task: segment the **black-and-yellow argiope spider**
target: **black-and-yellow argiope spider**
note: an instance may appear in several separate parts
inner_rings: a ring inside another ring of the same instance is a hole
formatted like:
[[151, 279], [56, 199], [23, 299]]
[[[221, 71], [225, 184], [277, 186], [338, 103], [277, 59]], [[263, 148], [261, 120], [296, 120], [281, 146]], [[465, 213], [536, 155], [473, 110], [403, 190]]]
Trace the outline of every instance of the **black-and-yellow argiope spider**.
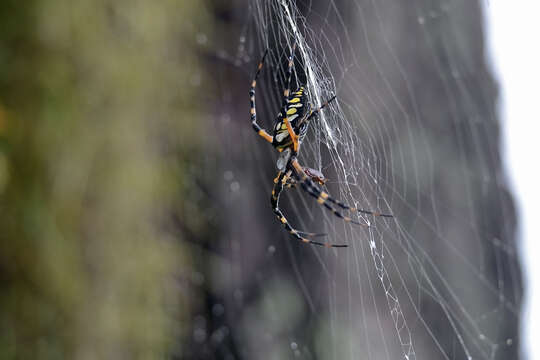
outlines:
[[386, 217], [394, 217], [390, 215], [351, 207], [329, 196], [329, 194], [319, 189], [313, 180], [323, 185], [325, 181], [324, 176], [320, 172], [300, 165], [297, 159], [299, 147], [307, 131], [310, 120], [337, 97], [335, 95], [314, 111], [309, 105], [309, 111], [305, 111], [308, 103], [303, 86], [290, 95], [290, 84], [292, 72], [294, 53], [297, 45], [294, 43], [288, 62], [286, 85], [282, 109], [278, 116], [273, 128], [273, 136], [257, 124], [256, 119], [255, 90], [257, 80], [264, 63], [268, 50], [264, 54], [258, 65], [256, 73], [251, 85], [250, 93], [250, 102], [251, 120], [253, 128], [261, 137], [270, 143], [281, 153], [277, 161], [278, 173], [275, 179], [271, 199], [272, 208], [279, 220], [289, 232], [297, 239], [303, 242], [326, 247], [346, 247], [348, 246], [314, 241], [306, 238], [325, 234], [319, 234], [302, 232], [292, 228], [278, 206], [280, 194], [285, 186], [292, 187], [299, 183], [304, 191], [316, 198], [318, 203], [330, 210], [333, 214], [347, 222], [369, 227], [368, 224], [361, 223], [341, 214], [330, 203], [334, 204], [345, 210], [358, 212], [375, 216]]

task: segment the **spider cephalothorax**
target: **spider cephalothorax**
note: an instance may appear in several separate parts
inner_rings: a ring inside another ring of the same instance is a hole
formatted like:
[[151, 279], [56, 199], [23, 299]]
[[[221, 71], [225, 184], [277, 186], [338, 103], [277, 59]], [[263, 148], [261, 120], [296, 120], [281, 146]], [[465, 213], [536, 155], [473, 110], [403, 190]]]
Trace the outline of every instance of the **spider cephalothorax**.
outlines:
[[344, 210], [384, 217], [391, 217], [393, 216], [349, 206], [329, 196], [329, 194], [319, 189], [315, 182], [324, 185], [326, 179], [320, 171], [301, 166], [297, 159], [300, 144], [307, 132], [310, 121], [324, 108], [336, 98], [334, 96], [314, 110], [309, 105], [304, 87], [302, 86], [290, 95], [289, 90], [293, 64], [293, 58], [296, 45], [294, 43], [289, 59], [283, 105], [273, 129], [273, 136], [257, 124], [255, 98], [255, 92], [256, 82], [264, 63], [267, 53], [265, 52], [259, 64], [249, 92], [250, 96], [251, 120], [253, 129], [263, 138], [274, 146], [280, 153], [277, 162], [278, 173], [274, 181], [274, 187], [272, 191], [271, 202], [273, 210], [279, 220], [294, 238], [304, 242], [327, 247], [344, 247], [348, 245], [339, 245], [314, 241], [307, 238], [325, 234], [319, 234], [302, 232], [292, 228], [278, 206], [280, 195], [284, 187], [294, 187], [300, 183], [303, 190], [317, 199], [317, 202], [345, 221], [359, 225], [369, 227], [369, 224], [362, 223], [354, 220], [350, 217], [343, 215], [332, 206], [335, 205]]

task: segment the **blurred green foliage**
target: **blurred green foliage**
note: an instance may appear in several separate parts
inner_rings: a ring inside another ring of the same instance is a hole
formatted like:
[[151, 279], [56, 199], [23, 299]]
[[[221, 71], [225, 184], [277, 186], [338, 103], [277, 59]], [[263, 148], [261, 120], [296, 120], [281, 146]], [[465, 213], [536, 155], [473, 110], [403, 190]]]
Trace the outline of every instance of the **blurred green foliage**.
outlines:
[[164, 225], [171, 212], [183, 212], [183, 196], [191, 190], [185, 175], [191, 154], [199, 152], [205, 146], [200, 95], [205, 80], [196, 55], [198, 27], [206, 26], [206, 11], [199, 1], [95, 1], [39, 0], [20, 2], [4, 1], [0, 19], [0, 272], [2, 286], [0, 297], [0, 359], [30, 359], [161, 358], [181, 341], [190, 312], [189, 293], [178, 288], [177, 279], [189, 265], [190, 250]]

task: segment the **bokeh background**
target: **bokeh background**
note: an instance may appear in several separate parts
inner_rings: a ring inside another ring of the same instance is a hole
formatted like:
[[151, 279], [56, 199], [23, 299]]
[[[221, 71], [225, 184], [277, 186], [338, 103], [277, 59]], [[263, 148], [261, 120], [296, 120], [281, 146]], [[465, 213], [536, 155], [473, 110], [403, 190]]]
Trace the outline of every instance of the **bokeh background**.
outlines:
[[[261, 52], [264, 29], [253, 10], [269, 1], [77, 1], [7, 0], [0, 17], [0, 359], [140, 359], [163, 358], [186, 359], [388, 359], [401, 357], [402, 348], [371, 260], [367, 241], [346, 253], [311, 248], [290, 240], [271, 212], [269, 200], [276, 156], [270, 147], [255, 136], [249, 123], [248, 87]], [[337, 45], [326, 60], [337, 79], [337, 91], [344, 104], [353, 104], [349, 116], [362, 104], [362, 117], [393, 125], [407, 113], [400, 127], [379, 138], [374, 148], [397, 152], [402, 158], [400, 167], [385, 158], [395, 177], [383, 190], [405, 236], [381, 229], [390, 239], [414, 239], [414, 246], [387, 245], [398, 261], [388, 275], [415, 295], [401, 304], [419, 359], [465, 359], [459, 333], [476, 359], [517, 359], [519, 314], [522, 291], [515, 241], [515, 213], [501, 164], [499, 122], [496, 112], [498, 89], [486, 61], [482, 7], [479, 1], [412, 1], [314, 0], [296, 2], [299, 13]], [[299, 207], [286, 203], [291, 219], [303, 218], [307, 227], [327, 219], [301, 194], [295, 194]], [[258, 113], [267, 129], [276, 113], [272, 105], [280, 91], [279, 80], [260, 85], [265, 98]], [[439, 294], [408, 270], [410, 253], [428, 261], [420, 263]], [[446, 316], [440, 299], [456, 295], [473, 319], [466, 318], [448, 301], [453, 326]], [[279, 63], [274, 63], [265, 80], [280, 76]], [[458, 248], [459, 259], [446, 248], [449, 242]], [[346, 68], [344, 59], [363, 59]]]

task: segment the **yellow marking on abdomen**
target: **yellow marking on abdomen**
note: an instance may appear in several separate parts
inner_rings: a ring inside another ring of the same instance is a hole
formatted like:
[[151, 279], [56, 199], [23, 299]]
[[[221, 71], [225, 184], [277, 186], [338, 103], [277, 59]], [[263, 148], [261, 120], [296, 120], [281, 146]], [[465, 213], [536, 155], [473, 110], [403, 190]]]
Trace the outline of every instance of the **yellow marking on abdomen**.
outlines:
[[293, 107], [293, 108], [288, 109], [287, 111], [287, 115], [292, 115], [296, 113], [297, 111], [297, 109]]

